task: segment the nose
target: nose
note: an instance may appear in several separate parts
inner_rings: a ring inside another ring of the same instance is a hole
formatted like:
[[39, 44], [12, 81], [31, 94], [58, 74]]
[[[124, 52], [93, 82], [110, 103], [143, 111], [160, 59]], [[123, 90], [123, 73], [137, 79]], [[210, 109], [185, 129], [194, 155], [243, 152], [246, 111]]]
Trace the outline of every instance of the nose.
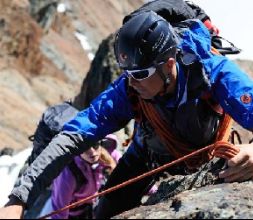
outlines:
[[95, 153], [97, 151], [92, 147], [90, 147], [87, 152], [88, 153], [91, 155]]
[[94, 152], [96, 152], [98, 148], [94, 147], [91, 147], [91, 151]]

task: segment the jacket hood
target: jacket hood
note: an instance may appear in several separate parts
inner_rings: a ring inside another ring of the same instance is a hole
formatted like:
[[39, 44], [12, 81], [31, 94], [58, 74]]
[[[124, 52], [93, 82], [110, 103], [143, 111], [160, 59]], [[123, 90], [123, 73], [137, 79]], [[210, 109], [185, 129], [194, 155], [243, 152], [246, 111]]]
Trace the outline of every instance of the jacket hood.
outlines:
[[110, 152], [111, 152], [117, 148], [119, 141], [116, 135], [112, 134], [110, 134], [106, 136], [105, 139], [108, 139], [113, 141], [113, 144], [106, 149]]
[[193, 19], [194, 20], [188, 20], [181, 23], [185, 23], [185, 26], [187, 26], [181, 34], [180, 32], [181, 41], [178, 46], [181, 52], [182, 56], [182, 62], [187, 65], [188, 65], [196, 61], [203, 63], [205, 59], [208, 59], [213, 56], [211, 52], [211, 38], [210, 34], [208, 30], [201, 21]]

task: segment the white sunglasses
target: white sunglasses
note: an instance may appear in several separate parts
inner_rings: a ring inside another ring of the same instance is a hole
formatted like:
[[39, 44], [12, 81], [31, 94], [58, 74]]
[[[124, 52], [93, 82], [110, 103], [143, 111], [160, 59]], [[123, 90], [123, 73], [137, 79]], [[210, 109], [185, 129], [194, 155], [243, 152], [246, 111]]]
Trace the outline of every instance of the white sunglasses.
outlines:
[[141, 81], [146, 79], [150, 77], [156, 72], [157, 68], [158, 67], [166, 62], [159, 62], [161, 63], [157, 64], [156, 65], [145, 69], [137, 70], [126, 70], [127, 74], [133, 78], [138, 81]]
[[153, 75], [156, 71], [156, 67], [149, 67], [149, 68], [138, 70], [126, 70], [127, 74], [136, 80], [140, 81], [148, 78]]

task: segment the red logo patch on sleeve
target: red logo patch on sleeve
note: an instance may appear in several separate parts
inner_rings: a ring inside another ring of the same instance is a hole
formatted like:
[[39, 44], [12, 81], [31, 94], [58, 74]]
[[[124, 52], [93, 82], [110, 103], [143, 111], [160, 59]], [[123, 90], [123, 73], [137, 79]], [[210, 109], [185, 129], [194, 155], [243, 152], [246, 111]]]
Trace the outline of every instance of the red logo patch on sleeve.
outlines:
[[252, 99], [251, 95], [247, 94], [245, 94], [241, 96], [240, 99], [242, 102], [242, 103], [247, 104], [251, 103], [252, 101]]

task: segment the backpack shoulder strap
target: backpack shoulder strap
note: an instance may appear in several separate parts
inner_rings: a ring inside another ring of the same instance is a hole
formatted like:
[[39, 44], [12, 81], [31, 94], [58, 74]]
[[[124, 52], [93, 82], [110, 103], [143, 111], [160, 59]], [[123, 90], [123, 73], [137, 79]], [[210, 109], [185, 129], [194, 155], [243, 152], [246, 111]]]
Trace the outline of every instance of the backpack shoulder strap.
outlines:
[[74, 160], [68, 165], [68, 167], [72, 173], [75, 178], [76, 182], [76, 187], [75, 191], [79, 191], [83, 184], [84, 185], [86, 182], [87, 184], [87, 179], [85, 178], [83, 174], [79, 168], [76, 164]]

